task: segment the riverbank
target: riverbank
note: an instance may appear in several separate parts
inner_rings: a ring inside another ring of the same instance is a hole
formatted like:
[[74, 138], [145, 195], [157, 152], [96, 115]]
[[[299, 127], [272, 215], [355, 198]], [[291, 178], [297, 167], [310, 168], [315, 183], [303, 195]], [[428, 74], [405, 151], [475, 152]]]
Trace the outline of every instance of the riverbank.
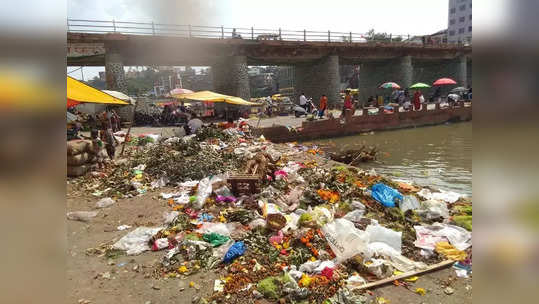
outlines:
[[[163, 269], [164, 251], [146, 252], [135, 256], [111, 255], [110, 246], [135, 227], [154, 227], [162, 225], [163, 212], [178, 210], [180, 214], [193, 214], [188, 209], [193, 202], [185, 204], [160, 198], [159, 193], [177, 192], [181, 189], [174, 185], [176, 170], [183, 170], [178, 178], [183, 179], [189, 174], [203, 173], [199, 179], [222, 170], [230, 174], [234, 171], [244, 169], [249, 160], [263, 152], [279, 158], [267, 164], [275, 167], [268, 171], [270, 178], [262, 181], [262, 194], [272, 187], [273, 194], [257, 196], [261, 201], [282, 196], [289, 198], [281, 207], [282, 213], [291, 216], [296, 212], [289, 209], [297, 202], [295, 209], [328, 208], [332, 218], [341, 217], [351, 211], [345, 208], [348, 199], [357, 199], [366, 207], [365, 216], [377, 219], [381, 225], [403, 232], [403, 255], [420, 259], [419, 250], [410, 245], [411, 233], [403, 217], [401, 229], [390, 224], [390, 213], [367, 194], [374, 182], [382, 182], [394, 187], [401, 187], [379, 176], [344, 167], [340, 164], [321, 158], [313, 147], [288, 144], [276, 144], [239, 137], [224, 137], [219, 133], [207, 134], [206, 138], [201, 138], [193, 145], [164, 145], [153, 153], [149, 151], [162, 145], [146, 147], [147, 154], [141, 156], [131, 149], [127, 153], [133, 161], [111, 167], [98, 177], [87, 177], [68, 180], [67, 211], [94, 210], [95, 202], [102, 197], [111, 196], [117, 203], [99, 211], [99, 215], [87, 223], [68, 221], [68, 298], [73, 302], [84, 299], [97, 303], [119, 302], [188, 303], [195, 297], [209, 297], [211, 293], [224, 303], [247, 303], [256, 301], [254, 290], [264, 275], [282, 275], [281, 267], [275, 269], [276, 262], [295, 265], [299, 262], [291, 259], [295, 250], [319, 260], [329, 261], [331, 255], [324, 238], [311, 241], [318, 251], [326, 250], [330, 256], [323, 258], [298, 241], [311, 229], [322, 228], [332, 221], [314, 222], [310, 225], [284, 231], [285, 241], [278, 247], [266, 240], [276, 232], [264, 231], [261, 244], [249, 242], [245, 253], [234, 262], [205, 270], [195, 271], [197, 255], [186, 260], [187, 276], [176, 267]], [[408, 282], [409, 287], [392, 285], [374, 289], [370, 293], [359, 293], [374, 302], [381, 297], [394, 303], [417, 302], [471, 303], [471, 279], [456, 279], [454, 269], [447, 268], [421, 277], [414, 283]], [[225, 223], [247, 220], [245, 226], [258, 219], [264, 219], [264, 209], [251, 204], [247, 198], [236, 196], [241, 202], [219, 203], [210, 199], [198, 214], [205, 213], [214, 217], [209, 223], [219, 223], [222, 215]], [[323, 283], [332, 288], [356, 272], [369, 281], [378, 279], [347, 264], [333, 268], [339, 275], [332, 281], [325, 281], [322, 276], [306, 272], [307, 277], [316, 279], [312, 286], [303, 280], [312, 296], [317, 296], [317, 284]], [[216, 280], [228, 277], [243, 284], [235, 287], [225, 283], [225, 295], [219, 296], [220, 292], [213, 292]], [[242, 228], [229, 236], [237, 242], [250, 240], [254, 230]], [[167, 186], [151, 190], [151, 183], [163, 176], [163, 171], [171, 179]], [[258, 246], [269, 255], [276, 253], [276, 261], [267, 261], [253, 249]], [[227, 159], [226, 153], [236, 155], [236, 161], [231, 160], [223, 167], [218, 158]], [[303, 194], [295, 199], [288, 197], [299, 188]], [[195, 158], [200, 154], [210, 153], [215, 159]], [[138, 172], [132, 170], [143, 161], [147, 166]], [[326, 193], [339, 197], [334, 201], [325, 201]], [[124, 231], [116, 229], [122, 224], [134, 227]], [[426, 289], [425, 297], [415, 292], [416, 288]], [[191, 171], [186, 171], [191, 165], [202, 166]], [[417, 197], [417, 191], [401, 190]], [[289, 295], [279, 292], [279, 296], [286, 300]], [[325, 185], [321, 185], [315, 176], [320, 176]], [[247, 288], [248, 292], [238, 290], [230, 292], [240, 287]], [[257, 263], [251, 269], [251, 259], [256, 259]], [[190, 160], [211, 162], [203, 165]], [[242, 275], [243, 269], [254, 276]], [[443, 292], [449, 286], [454, 292]], [[241, 216], [228, 217], [241, 211]], [[332, 292], [323, 291], [329, 298]], [[180, 240], [185, 243], [185, 233]], [[161, 157], [156, 161], [151, 160], [155, 157]], [[213, 200], [219, 199], [212, 193]], [[353, 209], [361, 207], [357, 203]], [[156, 165], [160, 170], [153, 170]]]

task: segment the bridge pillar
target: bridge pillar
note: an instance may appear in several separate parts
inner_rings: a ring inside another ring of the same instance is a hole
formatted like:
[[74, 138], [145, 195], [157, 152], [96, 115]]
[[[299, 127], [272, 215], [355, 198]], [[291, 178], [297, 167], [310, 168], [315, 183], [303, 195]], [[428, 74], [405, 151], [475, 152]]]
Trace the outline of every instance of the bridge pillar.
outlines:
[[250, 98], [250, 89], [246, 56], [234, 56], [230, 57], [226, 57], [212, 65], [211, 71], [212, 71], [214, 90], [219, 93], [240, 97], [248, 101]]
[[456, 69], [456, 79], [458, 86], [467, 87], [468, 83], [467, 82], [467, 75], [468, 77], [467, 68], [467, 60], [466, 56], [461, 56], [457, 58]]
[[339, 62], [339, 57], [336, 55], [331, 55], [314, 63], [299, 64], [295, 66], [295, 96], [294, 103], [298, 103], [298, 99], [301, 93], [304, 92], [307, 98], [312, 98], [316, 106], [318, 102], [322, 94], [326, 95], [328, 99], [328, 107], [334, 106], [340, 99], [340, 85]]
[[125, 75], [123, 61], [121, 54], [112, 48], [107, 48], [105, 55], [105, 63], [106, 85], [107, 90], [113, 90], [122, 92], [127, 94], [127, 84], [125, 79]]
[[395, 81], [404, 89], [409, 87], [412, 85], [413, 75], [413, 69], [412, 60], [411, 56], [404, 56], [399, 59], [400, 62], [399, 67], [399, 74], [400, 74]]

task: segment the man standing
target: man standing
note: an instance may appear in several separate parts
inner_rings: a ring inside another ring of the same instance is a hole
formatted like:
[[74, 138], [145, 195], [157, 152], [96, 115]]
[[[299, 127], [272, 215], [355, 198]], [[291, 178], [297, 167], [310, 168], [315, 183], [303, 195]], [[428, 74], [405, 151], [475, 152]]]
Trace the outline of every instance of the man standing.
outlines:
[[301, 93], [300, 97], [299, 98], [299, 105], [305, 109], [306, 111], [307, 112], [308, 112], [307, 103], [307, 99], [304, 94], [305, 93]]
[[109, 107], [101, 115], [102, 128], [101, 133], [101, 137], [105, 145], [106, 150], [108, 155], [111, 160], [115, 158], [115, 145], [116, 141], [113, 135], [112, 128], [112, 123], [111, 118], [112, 114]]
[[319, 118], [322, 118], [327, 107], [327, 99], [326, 95], [323, 94], [321, 98], [320, 99]]

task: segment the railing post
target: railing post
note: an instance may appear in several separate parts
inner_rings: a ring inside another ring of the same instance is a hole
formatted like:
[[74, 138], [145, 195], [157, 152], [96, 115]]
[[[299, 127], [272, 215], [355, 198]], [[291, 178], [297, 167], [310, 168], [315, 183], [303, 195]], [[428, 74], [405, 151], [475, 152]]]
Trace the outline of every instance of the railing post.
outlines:
[[410, 38], [410, 34], [408, 34], [408, 39], [407, 39], [409, 42]]
[[390, 42], [392, 42], [392, 34], [390, 34]]
[[350, 32], [349, 35], [349, 42], [352, 43], [352, 32]]
[[304, 41], [306, 41], [306, 31], [304, 28]]
[[193, 37], [192, 36], [191, 27], [190, 23], [188, 26], [189, 38]]
[[116, 32], [116, 28], [115, 21], [114, 19], [112, 20], [113, 26], [113, 31]]
[[155, 37], [155, 25], [153, 21], [152, 22], [152, 32]]
[[254, 30], [252, 26], [251, 29], [251, 39], [254, 40]]
[[281, 32], [281, 28], [279, 28], [279, 40], [282, 40]]
[[221, 26], [221, 39], [224, 39], [224, 28], [225, 27]]
[[67, 19], [67, 30], [69, 33], [69, 19]]
[[331, 42], [330, 36], [330, 32], [328, 29], [328, 42]]

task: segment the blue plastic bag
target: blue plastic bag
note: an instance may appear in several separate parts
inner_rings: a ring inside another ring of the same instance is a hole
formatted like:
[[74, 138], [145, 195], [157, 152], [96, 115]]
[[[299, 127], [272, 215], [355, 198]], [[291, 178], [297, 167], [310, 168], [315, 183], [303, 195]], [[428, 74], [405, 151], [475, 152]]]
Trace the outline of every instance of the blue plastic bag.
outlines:
[[403, 196], [397, 190], [390, 187], [382, 183], [378, 183], [372, 186], [372, 197], [386, 207], [395, 207], [395, 198], [403, 200]]
[[228, 250], [224, 256], [223, 261], [226, 263], [232, 262], [234, 259], [244, 254], [246, 249], [243, 241], [238, 241], [233, 244]]

